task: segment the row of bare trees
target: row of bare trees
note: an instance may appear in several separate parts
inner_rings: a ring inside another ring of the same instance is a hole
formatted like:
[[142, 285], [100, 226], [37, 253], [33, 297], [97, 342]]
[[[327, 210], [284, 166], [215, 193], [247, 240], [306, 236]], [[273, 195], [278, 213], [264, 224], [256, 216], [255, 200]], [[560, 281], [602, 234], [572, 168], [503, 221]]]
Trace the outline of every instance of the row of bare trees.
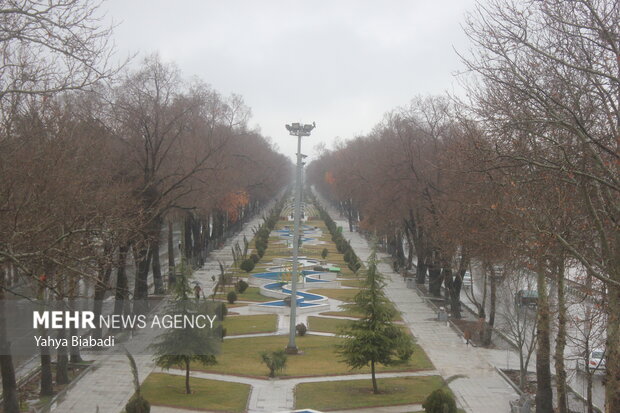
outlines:
[[[414, 99], [409, 106], [391, 111], [371, 133], [325, 152], [309, 166], [308, 176], [321, 192], [340, 204], [353, 222], [359, 217], [359, 227], [387, 238], [399, 267], [412, 268], [412, 257], [417, 257], [417, 282], [423, 283], [428, 272], [430, 293], [440, 295], [443, 283], [454, 317], [460, 317], [459, 296], [463, 274], [473, 261], [490, 273], [491, 292], [498, 279], [496, 270], [512, 267], [535, 273], [539, 299], [537, 310], [537, 413], [552, 413], [551, 362], [555, 363], [559, 412], [566, 412], [566, 367], [564, 363], [567, 322], [565, 284], [580, 281], [586, 294], [602, 305], [605, 313], [606, 353], [607, 357], [605, 412], [620, 411], [620, 83], [620, 6], [618, 2], [599, 0], [504, 1], [491, 0], [470, 13], [464, 29], [474, 45], [470, 52], [461, 56], [469, 71], [462, 77], [468, 94], [465, 99], [430, 97]], [[480, 316], [486, 316], [488, 327], [493, 327], [496, 303], [492, 292], [490, 306], [480, 306]], [[578, 268], [586, 274], [582, 281], [567, 275]], [[550, 332], [552, 323], [557, 330], [554, 349]], [[410, 250], [403, 252], [403, 239]]]
[[[107, 293], [116, 295], [115, 312], [144, 312], [147, 295], [164, 293], [165, 281], [159, 260], [160, 244], [169, 243], [169, 282], [174, 282], [175, 249], [172, 240], [173, 228], [184, 228], [183, 250], [188, 261], [197, 266], [204, 262], [207, 252], [281, 190], [288, 181], [290, 162], [257, 132], [247, 128], [250, 112], [240, 96], [224, 97], [201, 80], [186, 81], [174, 64], [164, 62], [155, 54], [138, 63], [113, 65], [113, 50], [109, 47], [111, 29], [102, 26], [98, 3], [82, 0], [62, 0], [51, 2], [9, 0], [0, 5], [0, 46], [3, 58], [0, 70], [0, 364], [4, 413], [19, 412], [10, 338], [6, 335], [5, 301], [13, 297], [50, 298], [59, 301], [74, 300], [86, 291], [84, 285], [94, 286], [95, 312], [101, 312], [101, 304]], [[41, 395], [53, 392], [50, 353], [42, 351]], [[60, 385], [67, 381], [67, 359], [79, 360], [79, 349], [73, 349], [71, 354], [58, 353], [56, 380]], [[129, 280], [126, 263], [132, 256], [135, 263], [135, 278]], [[168, 240], [161, 240], [163, 228], [168, 227]]]

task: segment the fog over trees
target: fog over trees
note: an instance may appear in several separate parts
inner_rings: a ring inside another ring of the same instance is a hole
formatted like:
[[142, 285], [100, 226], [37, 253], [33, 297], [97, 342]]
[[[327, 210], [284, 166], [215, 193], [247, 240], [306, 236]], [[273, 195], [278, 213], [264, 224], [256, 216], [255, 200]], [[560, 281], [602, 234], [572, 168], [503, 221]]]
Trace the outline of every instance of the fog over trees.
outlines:
[[[484, 273], [484, 302], [476, 303], [484, 344], [491, 343], [497, 313], [514, 311], [498, 303], [497, 284], [507, 276], [518, 282], [531, 275], [539, 296], [534, 326], [515, 316], [512, 332], [522, 344], [522, 363], [536, 350], [536, 413], [553, 412], [552, 365], [555, 369], [556, 403], [560, 413], [566, 413], [567, 371], [564, 348], [571, 342], [590, 350], [593, 331], [606, 337], [605, 412], [620, 411], [620, 4], [609, 0], [487, 0], [469, 13], [463, 27], [474, 47], [459, 53], [466, 70], [458, 77], [466, 89], [463, 96], [414, 96], [407, 105], [391, 109], [371, 132], [326, 149], [306, 167], [307, 183], [341, 207], [350, 228], [376, 234], [392, 255], [395, 270], [415, 272], [417, 284], [429, 283], [429, 295], [443, 297], [453, 319], [463, 316], [460, 299], [465, 274], [474, 265]], [[208, 84], [209, 79], [188, 78], [177, 65], [154, 54], [116, 64], [111, 28], [104, 25], [99, 3], [85, 0], [5, 0], [0, 6], [0, 247], [0, 363], [4, 413], [19, 413], [14, 361], [6, 330], [5, 301], [15, 297], [73, 302], [85, 288], [92, 288], [94, 312], [101, 315], [103, 299], [113, 295], [115, 314], [147, 313], [147, 297], [164, 294], [175, 281], [176, 231], [185, 261], [195, 268], [203, 265], [208, 253], [289, 185], [292, 165], [259, 131], [250, 128], [251, 110], [240, 95], [224, 96]], [[41, 395], [52, 394], [52, 382], [67, 383], [67, 361], [80, 361], [79, 348], [56, 354], [55, 372], [49, 352], [41, 352]], [[569, 317], [565, 286], [576, 284], [598, 307], [586, 306], [580, 321]], [[169, 263], [160, 263], [159, 250], [168, 249]]]
[[[261, 134], [248, 128], [251, 111], [240, 95], [224, 96], [200, 79], [187, 80], [173, 62], [165, 62], [156, 54], [115, 67], [110, 28], [103, 26], [98, 3], [80, 0], [46, 1], [6, 1], [0, 8], [0, 44], [4, 60], [0, 68], [0, 271], [0, 338], [4, 412], [19, 412], [11, 348], [6, 336], [3, 298], [28, 296], [34, 298], [74, 299], [83, 283], [94, 286], [95, 312], [101, 313], [101, 300], [108, 294], [116, 295], [116, 313], [146, 311], [142, 306], [150, 293], [162, 294], [167, 281], [174, 282], [174, 260], [162, 269], [158, 250], [172, 241], [173, 228], [185, 228], [184, 251], [186, 260], [196, 266], [204, 262], [207, 252], [269, 201], [288, 183], [290, 164]], [[51, 355], [42, 353], [41, 393], [51, 393]], [[56, 382], [65, 382], [68, 354], [58, 354]], [[125, 267], [129, 258], [135, 261], [136, 273], [132, 292]], [[154, 290], [150, 290], [146, 278], [152, 269]], [[161, 240], [163, 228], [169, 229], [170, 238]], [[79, 351], [70, 356], [79, 360]]]
[[[443, 284], [453, 317], [460, 317], [458, 298], [464, 272], [473, 260], [489, 273], [495, 268], [525, 270], [536, 274], [539, 299], [537, 310], [537, 412], [552, 412], [551, 363], [555, 363], [559, 412], [566, 412], [566, 368], [563, 355], [566, 338], [566, 305], [563, 290], [570, 269], [580, 269], [587, 276], [581, 281], [587, 294], [603, 304], [606, 317], [606, 407], [608, 412], [620, 411], [620, 191], [619, 120], [620, 8], [616, 2], [591, 0], [575, 1], [529, 1], [515, 2], [496, 0], [483, 3], [468, 15], [465, 30], [475, 47], [461, 56], [468, 70], [461, 78], [467, 90], [466, 98], [431, 96], [413, 98], [409, 105], [391, 110], [372, 132], [323, 152], [321, 157], [309, 166], [308, 176], [319, 191], [338, 203], [354, 225], [384, 237], [394, 257], [395, 268], [411, 269], [416, 264], [418, 283], [430, 277], [430, 293], [439, 296]], [[494, 292], [491, 296], [491, 315], [481, 306], [479, 315], [486, 318], [488, 328], [494, 325], [495, 309]], [[558, 327], [554, 349], [549, 336], [551, 322]], [[556, 298], [552, 304], [546, 298], [548, 294]], [[492, 284], [496, 278], [494, 273], [487, 279]]]

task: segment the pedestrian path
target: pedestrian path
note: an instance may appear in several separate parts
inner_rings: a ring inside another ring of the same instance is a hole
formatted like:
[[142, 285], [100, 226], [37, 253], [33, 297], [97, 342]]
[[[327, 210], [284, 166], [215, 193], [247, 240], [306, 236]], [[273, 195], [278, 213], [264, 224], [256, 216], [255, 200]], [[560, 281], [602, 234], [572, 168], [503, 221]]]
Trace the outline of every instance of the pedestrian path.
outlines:
[[[248, 413], [273, 413], [294, 410], [294, 389], [297, 384], [319, 382], [331, 382], [347, 380], [370, 380], [370, 374], [350, 374], [346, 375], [293, 378], [262, 379], [234, 376], [193, 371], [190, 376], [197, 378], [226, 381], [247, 384], [252, 386], [252, 390], [248, 404]], [[377, 378], [410, 377], [417, 377], [439, 375], [439, 371], [433, 370], [426, 371], [383, 373], [377, 373]], [[356, 411], [379, 412], [391, 413], [421, 410], [421, 405], [405, 405], [407, 406], [395, 406], [381, 410], [376, 409], [346, 410], [342, 412]], [[170, 410], [166, 408], [152, 407], [151, 413], [170, 413], [191, 412], [191, 410], [179, 409]], [[170, 369], [167, 373], [179, 375], [186, 374], [183, 370]], [[412, 406], [417, 407], [411, 410]]]
[[[94, 413], [98, 411], [102, 413], [120, 413], [134, 392], [133, 379], [128, 360], [124, 354], [117, 351], [91, 355], [83, 358], [95, 361], [94, 365], [57, 400], [51, 408], [50, 412], [67, 413]], [[200, 282], [205, 294], [210, 294], [215, 284], [211, 279], [211, 275], [219, 276], [220, 271], [218, 260], [226, 268], [232, 264], [232, 257], [231, 246], [238, 242], [242, 245], [244, 235], [250, 240], [253, 236], [253, 230], [259, 227], [263, 220], [260, 214], [243, 226], [242, 230], [234, 237], [226, 242], [222, 248], [214, 251], [210, 254], [204, 267], [194, 273], [194, 280]], [[139, 355], [147, 353], [145, 349], [156, 337], [149, 337], [149, 333], [155, 334], [156, 330], [144, 329], [125, 345], [134, 356], [138, 368], [140, 380], [143, 381], [155, 368], [152, 355]], [[269, 211], [273, 203], [266, 207], [265, 211]]]
[[[437, 370], [416, 372], [379, 373], [378, 378], [413, 376], [440, 375], [446, 378], [459, 374], [467, 376], [451, 382], [450, 387], [457, 397], [459, 404], [469, 413], [501, 413], [509, 411], [509, 401], [518, 397], [502, 379], [487, 359], [486, 353], [465, 345], [452, 329], [433, 320], [435, 315], [411, 289], [407, 289], [401, 276], [393, 273], [387, 265], [381, 264], [379, 268], [389, 281], [386, 290], [388, 296], [402, 313], [404, 321], [417, 338], [418, 342], [426, 351]], [[133, 393], [132, 376], [126, 358], [120, 354], [105, 354], [97, 358], [96, 364], [82, 379], [77, 382], [53, 408], [53, 412], [95, 412], [98, 406], [101, 413], [118, 413]], [[252, 413], [272, 413], [292, 410], [294, 406], [294, 389], [297, 384], [309, 382], [368, 379], [370, 374], [361, 374], [268, 380], [199, 372], [191, 372], [194, 377], [237, 382], [251, 385], [252, 389], [248, 403], [248, 411]], [[220, 271], [217, 259], [226, 267], [232, 263], [231, 246], [238, 242], [242, 244], [244, 234], [249, 240], [253, 235], [252, 230], [260, 225], [261, 219], [255, 219], [245, 225], [241, 232], [217, 251], [213, 252], [204, 268], [196, 272], [194, 276], [201, 284], [205, 294], [209, 294], [214, 286], [213, 277], [218, 278]], [[370, 254], [370, 246], [359, 234], [349, 232], [345, 221], [339, 220], [337, 214], [330, 210], [338, 225], [343, 226], [343, 233], [361, 259], [366, 260]], [[398, 413], [422, 410], [420, 404], [357, 410], [355, 412]], [[150, 356], [137, 356], [137, 360], [141, 381], [156, 369]], [[180, 413], [188, 410], [153, 406], [152, 413]], [[288, 317], [280, 316], [278, 332], [288, 332]], [[174, 374], [184, 374], [183, 371], [169, 370]], [[308, 321], [300, 316], [296, 321]]]
[[[455, 395], [459, 405], [469, 413], [510, 413], [509, 401], [519, 398], [513, 388], [505, 382], [494, 367], [493, 360], [488, 360], [489, 352], [466, 345], [456, 332], [444, 323], [435, 321], [436, 315], [414, 291], [407, 288], [404, 279], [392, 270], [390, 266], [382, 262], [378, 266], [379, 271], [387, 278], [386, 294], [395, 304], [398, 310], [402, 312], [403, 319], [416, 338], [418, 343], [425, 351], [439, 372], [446, 379], [456, 375], [463, 376], [451, 382], [449, 386]], [[359, 233], [349, 231], [347, 221], [341, 218], [338, 212], [317, 195], [318, 199], [339, 227], [341, 225], [344, 238], [348, 240], [360, 259], [367, 260], [371, 253], [371, 246]], [[386, 254], [377, 254], [378, 259], [387, 258]]]

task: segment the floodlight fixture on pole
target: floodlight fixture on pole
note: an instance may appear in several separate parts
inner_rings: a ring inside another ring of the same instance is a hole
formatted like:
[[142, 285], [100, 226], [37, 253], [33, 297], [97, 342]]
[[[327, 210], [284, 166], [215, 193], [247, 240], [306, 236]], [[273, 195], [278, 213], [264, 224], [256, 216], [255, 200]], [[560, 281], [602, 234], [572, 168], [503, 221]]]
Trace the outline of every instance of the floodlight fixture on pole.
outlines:
[[301, 212], [301, 201], [302, 187], [301, 183], [302, 159], [307, 156], [301, 153], [301, 136], [310, 136], [311, 131], [315, 128], [316, 124], [314, 122], [311, 124], [294, 123], [285, 125], [291, 136], [297, 136], [298, 140], [297, 153], [295, 192], [294, 219], [293, 240], [293, 264], [291, 280], [291, 300], [289, 342], [286, 348], [287, 354], [297, 354], [298, 350], [295, 343], [296, 329], [297, 290], [297, 283], [299, 275], [299, 247]]

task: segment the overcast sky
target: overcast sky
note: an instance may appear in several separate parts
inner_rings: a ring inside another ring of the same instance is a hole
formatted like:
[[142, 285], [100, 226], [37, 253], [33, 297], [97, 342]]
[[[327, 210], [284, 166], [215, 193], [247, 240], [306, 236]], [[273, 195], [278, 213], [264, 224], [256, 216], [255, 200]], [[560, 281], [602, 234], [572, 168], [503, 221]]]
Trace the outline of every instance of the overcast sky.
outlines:
[[185, 77], [198, 76], [224, 95], [239, 93], [253, 112], [250, 127], [259, 127], [263, 135], [271, 137], [282, 153], [292, 157], [296, 149], [295, 138], [287, 135], [284, 124], [297, 121], [318, 124], [310, 138], [304, 138], [302, 152], [312, 155], [316, 144], [323, 141], [329, 149], [337, 136], [344, 140], [370, 132], [388, 110], [407, 103], [413, 96], [459, 91], [453, 73], [463, 68], [454, 50], [466, 50], [469, 46], [461, 28], [465, 12], [474, 8], [474, 0], [364, 0], [261, 1], [185, 0], [109, 0], [103, 5], [109, 19], [119, 24], [115, 31], [116, 48], [120, 54], [137, 53], [141, 56], [156, 52], [166, 61], [176, 62]]

